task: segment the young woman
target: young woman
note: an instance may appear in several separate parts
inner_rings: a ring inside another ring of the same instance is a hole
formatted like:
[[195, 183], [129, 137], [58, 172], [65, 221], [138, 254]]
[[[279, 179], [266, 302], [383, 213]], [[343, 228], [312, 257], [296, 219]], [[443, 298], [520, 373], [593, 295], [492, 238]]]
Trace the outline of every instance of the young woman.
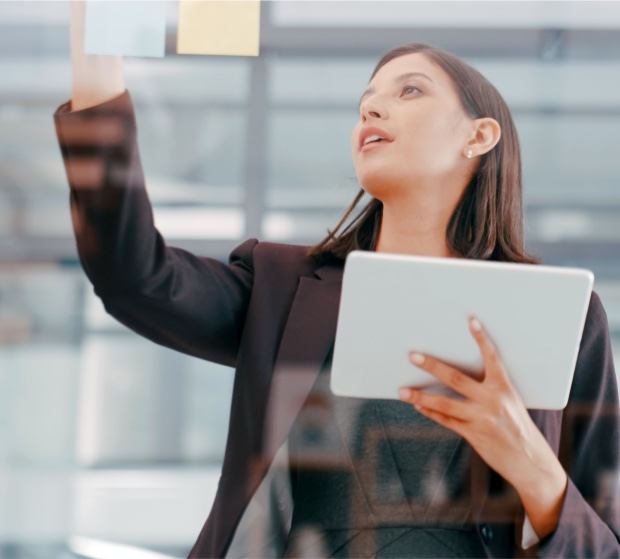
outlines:
[[[479, 73], [455, 57], [427, 45], [411, 44], [392, 50], [380, 60], [360, 101], [360, 118], [352, 133], [352, 155], [362, 190], [346, 217], [366, 191], [372, 200], [346, 228], [342, 225], [312, 248], [248, 240], [232, 252], [228, 265], [167, 246], [155, 229], [140, 164], [132, 103], [123, 83], [120, 59], [81, 55], [82, 2], [74, 2], [72, 37], [74, 84], [72, 101], [57, 109], [56, 126], [71, 189], [72, 213], [80, 259], [106, 309], [127, 326], [162, 345], [236, 368], [229, 435], [219, 488], [211, 513], [190, 557], [308, 555], [307, 545], [319, 555], [399, 557], [490, 556], [619, 557], [618, 474], [620, 428], [616, 382], [605, 313], [595, 293], [591, 299], [568, 407], [563, 411], [525, 410], [483, 325], [474, 319], [469, 326], [485, 360], [485, 376], [481, 383], [430, 357], [411, 352], [411, 366], [424, 369], [465, 397], [459, 400], [402, 387], [401, 401], [354, 402], [332, 396], [327, 387], [344, 258], [353, 249], [408, 254], [535, 263], [523, 249], [521, 163], [517, 135], [509, 112], [499, 93]], [[248, 543], [257, 527], [265, 528], [253, 544]]]

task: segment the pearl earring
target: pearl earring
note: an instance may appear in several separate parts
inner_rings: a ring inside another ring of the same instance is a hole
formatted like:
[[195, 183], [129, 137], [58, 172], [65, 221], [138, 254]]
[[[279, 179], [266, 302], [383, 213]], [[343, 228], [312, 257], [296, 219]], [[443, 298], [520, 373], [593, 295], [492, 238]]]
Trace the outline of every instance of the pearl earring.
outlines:
[[469, 150], [467, 154], [467, 158], [470, 159], [471, 159], [473, 154], [472, 151], [473, 150]]

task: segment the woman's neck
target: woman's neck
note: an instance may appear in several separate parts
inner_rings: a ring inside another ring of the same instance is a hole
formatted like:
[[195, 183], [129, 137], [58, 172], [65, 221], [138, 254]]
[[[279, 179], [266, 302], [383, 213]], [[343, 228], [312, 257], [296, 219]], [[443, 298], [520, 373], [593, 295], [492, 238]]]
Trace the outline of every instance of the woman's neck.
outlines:
[[412, 201], [408, 204], [398, 203], [384, 203], [380, 234], [375, 251], [381, 252], [411, 255], [443, 257], [448, 257], [452, 256], [446, 237], [447, 227], [454, 208], [438, 201], [435, 203], [427, 197], [422, 201]]

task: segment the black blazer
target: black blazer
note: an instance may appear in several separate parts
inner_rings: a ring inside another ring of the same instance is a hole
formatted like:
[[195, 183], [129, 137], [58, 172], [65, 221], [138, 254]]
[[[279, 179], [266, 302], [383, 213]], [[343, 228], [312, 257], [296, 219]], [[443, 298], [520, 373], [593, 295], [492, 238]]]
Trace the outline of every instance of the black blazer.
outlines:
[[[212, 510], [189, 557], [224, 557], [242, 514], [283, 441], [334, 340], [342, 277], [342, 263], [326, 263], [306, 255], [306, 247], [246, 241], [231, 253], [229, 265], [167, 246], [154, 227], [136, 141], [136, 125], [131, 101], [127, 92], [112, 101], [73, 113], [68, 102], [55, 113], [56, 128], [71, 190], [71, 209], [79, 254], [85, 271], [108, 311], [130, 328], [158, 343], [197, 357], [236, 367], [228, 438], [222, 473]], [[620, 427], [617, 389], [606, 317], [597, 294], [592, 295], [568, 406], [563, 412], [534, 410], [529, 413], [565, 466], [570, 479], [558, 529], [525, 553], [518, 545], [524, 512], [505, 482], [475, 455], [471, 466], [472, 514], [489, 558], [520, 555], [556, 557], [620, 557], [620, 527], [618, 485]]]

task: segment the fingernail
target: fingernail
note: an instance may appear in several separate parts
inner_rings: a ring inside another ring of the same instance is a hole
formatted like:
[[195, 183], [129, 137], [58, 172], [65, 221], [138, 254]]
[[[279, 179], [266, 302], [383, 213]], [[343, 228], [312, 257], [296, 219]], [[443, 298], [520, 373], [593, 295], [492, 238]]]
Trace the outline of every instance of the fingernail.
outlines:
[[410, 358], [411, 362], [417, 365], [419, 365], [423, 364], [425, 360], [425, 356], [419, 353], [414, 352], [410, 354]]
[[478, 319], [474, 318], [473, 317], [470, 321], [470, 325], [472, 330], [478, 332], [482, 330], [482, 326]]
[[399, 395], [400, 399], [404, 400], [408, 400], [410, 398], [411, 394], [411, 390], [406, 388], [401, 388], [399, 391]]

